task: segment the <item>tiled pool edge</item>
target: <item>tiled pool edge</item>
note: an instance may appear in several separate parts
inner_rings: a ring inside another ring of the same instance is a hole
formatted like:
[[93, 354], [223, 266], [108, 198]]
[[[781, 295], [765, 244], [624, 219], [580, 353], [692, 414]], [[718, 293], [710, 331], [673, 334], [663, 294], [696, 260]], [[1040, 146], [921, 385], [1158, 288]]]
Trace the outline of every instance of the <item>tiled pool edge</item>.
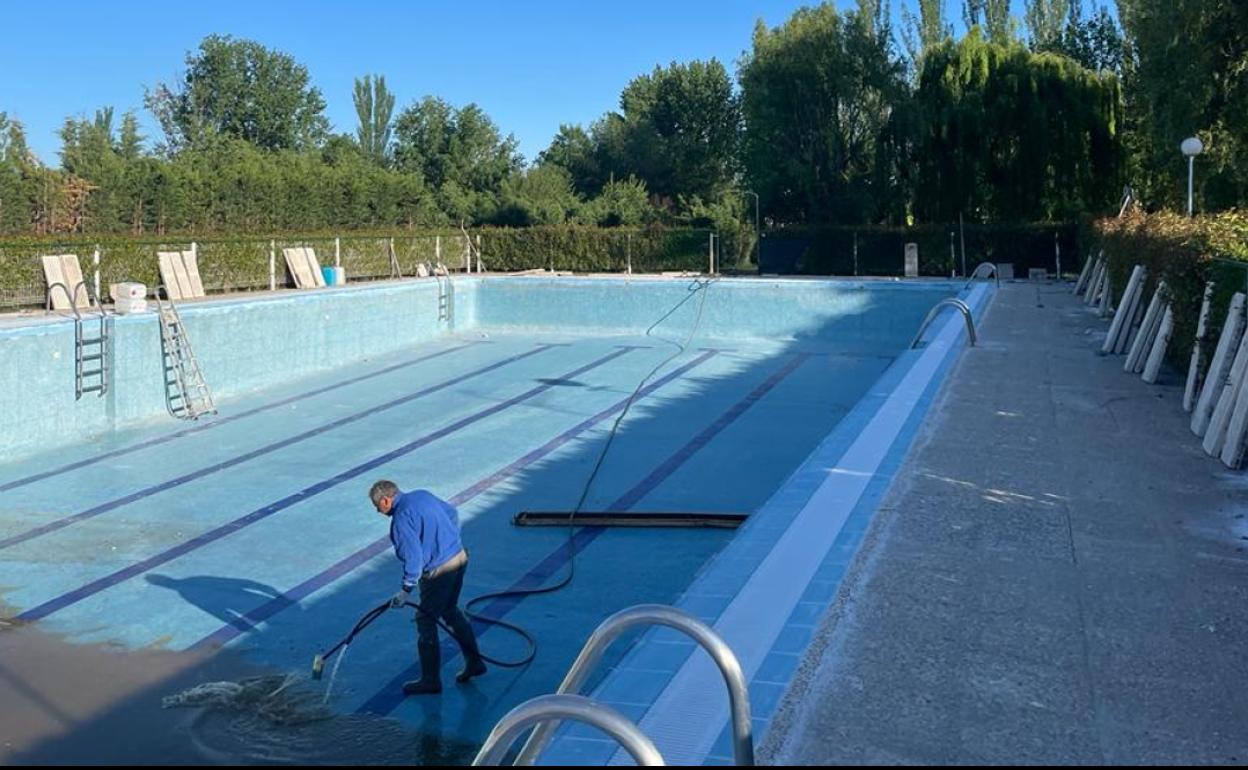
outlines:
[[[951, 312], [927, 334], [930, 343], [922, 349], [903, 352], [851, 411], [751, 519], [735, 539], [703, 568], [677, 604], [715, 626], [738, 652], [749, 683], [756, 745], [760, 742], [824, 611], [836, 594], [841, 580], [936, 394], [962, 348], [962, 319]], [[594, 697], [636, 721], [658, 746], [669, 764], [732, 764], [728, 727], [728, 704], [720, 675], [706, 655], [693, 656], [693, 642], [669, 630], [654, 630], [637, 642], [595, 691]], [[801, 514], [806, 513], [808, 529], [814, 516], [806, 509], [839, 504], [841, 521], [822, 548], [789, 542], [788, 548], [817, 548], [807, 555], [808, 563], [794, 600], [776, 603], [791, 608], [780, 623], [778, 614], [761, 620], [750, 612], [750, 602], [762, 601], [760, 569]], [[542, 758], [544, 763], [617, 764], [627, 759], [617, 746], [592, 729], [572, 725], [561, 731]], [[977, 320], [982, 318], [992, 292], [982, 283], [964, 294]], [[865, 449], [860, 436], [878, 417], [892, 438]], [[855, 467], [865, 450], [875, 464], [859, 472]], [[908, 377], [921, 367], [924, 378], [908, 382]], [[836, 472], [841, 483], [829, 483], [832, 472]]]

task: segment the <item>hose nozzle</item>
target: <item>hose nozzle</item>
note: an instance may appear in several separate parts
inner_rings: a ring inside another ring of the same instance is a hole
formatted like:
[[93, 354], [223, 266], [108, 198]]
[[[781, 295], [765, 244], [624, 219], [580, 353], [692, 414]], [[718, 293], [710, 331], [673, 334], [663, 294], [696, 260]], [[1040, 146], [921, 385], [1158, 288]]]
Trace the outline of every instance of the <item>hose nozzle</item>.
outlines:
[[325, 659], [320, 653], [314, 656], [312, 664], [312, 678], [315, 680], [321, 680], [325, 664]]

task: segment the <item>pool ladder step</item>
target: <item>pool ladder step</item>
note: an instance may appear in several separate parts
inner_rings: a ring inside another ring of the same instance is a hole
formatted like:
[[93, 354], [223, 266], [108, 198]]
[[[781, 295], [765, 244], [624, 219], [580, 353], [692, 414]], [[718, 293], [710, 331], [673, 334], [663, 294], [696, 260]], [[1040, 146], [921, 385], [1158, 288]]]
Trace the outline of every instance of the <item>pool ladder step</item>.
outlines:
[[195, 420], [204, 414], [217, 413], [210, 389], [206, 382], [175, 304], [163, 287], [157, 288], [156, 295], [164, 366], [166, 403], [171, 414], [181, 419]]
[[438, 321], [449, 321], [453, 313], [453, 287], [449, 278], [445, 276], [446, 268], [439, 263], [434, 270], [434, 275], [438, 282], [439, 289], [438, 304]]
[[[65, 283], [56, 282], [49, 285], [47, 292], [47, 307], [51, 309], [54, 290], [58, 288], [65, 293], [74, 316], [75, 334], [75, 400], [81, 399], [84, 394], [95, 392], [100, 398], [107, 393], [110, 370], [110, 338], [107, 314], [89, 285], [81, 281], [70, 291]], [[84, 320], [77, 301], [78, 291], [83, 291], [87, 298], [89, 307], [93, 308], [97, 314], [98, 330], [95, 336], [87, 337], [84, 328]], [[89, 364], [95, 367], [88, 369]]]

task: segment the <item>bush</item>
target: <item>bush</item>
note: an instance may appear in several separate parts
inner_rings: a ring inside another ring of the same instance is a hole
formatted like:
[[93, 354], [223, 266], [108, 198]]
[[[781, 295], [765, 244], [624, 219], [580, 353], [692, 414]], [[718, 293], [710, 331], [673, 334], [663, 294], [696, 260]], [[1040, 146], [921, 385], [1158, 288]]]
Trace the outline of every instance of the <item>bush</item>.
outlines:
[[1115, 299], [1120, 297], [1135, 265], [1143, 265], [1147, 271], [1146, 296], [1151, 296], [1159, 281], [1165, 280], [1175, 323], [1167, 357], [1185, 370], [1193, 347], [1206, 282], [1213, 281], [1215, 286], [1206, 338], [1216, 342], [1226, 315], [1231, 296], [1238, 291], [1248, 291], [1248, 216], [1232, 211], [1214, 216], [1190, 218], [1171, 213], [1133, 214], [1120, 218], [1099, 220], [1093, 227], [1109, 266]]
[[[290, 285], [281, 251], [286, 246], [311, 246], [322, 265], [334, 265], [335, 238], [332, 234], [314, 233], [228, 238], [102, 236], [58, 239], [43, 237], [12, 238], [0, 244], [0, 307], [40, 306], [44, 301], [44, 283], [39, 255], [77, 253], [84, 275], [90, 279], [93, 250], [100, 249], [101, 292], [106, 293], [109, 283], [138, 280], [153, 288], [160, 283], [156, 251], [189, 249], [192, 238], [197, 244], [201, 277], [208, 293], [269, 289], [269, 248], [276, 249], [275, 279], [278, 286]], [[490, 271], [517, 271], [537, 268], [586, 272], [623, 272], [630, 263], [636, 273], [669, 270], [706, 270], [709, 230], [651, 228], [633, 229], [584, 226], [538, 226], [519, 229], [489, 228], [472, 231], [474, 242], [479, 239], [483, 267]], [[440, 261], [453, 270], [465, 265], [465, 245], [462, 231], [446, 230], [353, 233], [338, 240], [340, 260], [350, 281], [392, 277], [394, 262], [403, 276], [415, 275], [417, 263]]]

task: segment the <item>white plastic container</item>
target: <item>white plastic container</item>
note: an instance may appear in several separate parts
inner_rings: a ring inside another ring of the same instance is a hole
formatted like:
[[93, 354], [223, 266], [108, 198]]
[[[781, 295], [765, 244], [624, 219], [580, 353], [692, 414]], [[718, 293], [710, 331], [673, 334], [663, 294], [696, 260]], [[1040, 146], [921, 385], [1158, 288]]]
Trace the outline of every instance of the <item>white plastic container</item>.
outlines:
[[144, 299], [146, 296], [146, 288], [145, 284], [136, 282], [123, 282], [121, 283], [115, 283], [110, 285], [110, 296], [116, 302], [128, 299]]
[[148, 302], [143, 296], [137, 298], [123, 297], [115, 300], [114, 311], [119, 314], [130, 314], [148, 312]]

